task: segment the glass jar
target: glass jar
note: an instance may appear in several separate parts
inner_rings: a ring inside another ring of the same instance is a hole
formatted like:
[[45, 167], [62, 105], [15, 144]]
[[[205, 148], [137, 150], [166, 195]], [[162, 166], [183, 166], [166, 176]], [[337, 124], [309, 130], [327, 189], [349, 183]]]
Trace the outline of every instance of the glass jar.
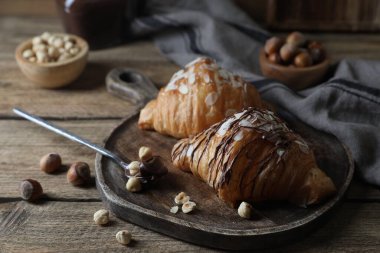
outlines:
[[135, 13], [132, 9], [133, 5], [131, 0], [56, 0], [59, 15], [60, 15], [66, 32], [69, 33], [75, 34], [85, 39], [89, 44], [91, 49], [99, 49], [117, 45], [123, 42], [127, 37], [128, 24], [133, 17], [131, 16]]

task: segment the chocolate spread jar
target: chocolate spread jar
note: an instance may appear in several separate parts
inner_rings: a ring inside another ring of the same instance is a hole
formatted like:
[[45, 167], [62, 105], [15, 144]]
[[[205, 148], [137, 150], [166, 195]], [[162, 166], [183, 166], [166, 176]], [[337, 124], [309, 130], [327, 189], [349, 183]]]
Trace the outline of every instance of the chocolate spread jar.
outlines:
[[128, 25], [133, 17], [131, 16], [135, 13], [132, 9], [135, 5], [133, 0], [56, 0], [58, 11], [62, 19], [64, 27], [67, 33], [75, 34], [85, 39], [89, 44], [91, 49], [97, 49], [109, 47], [117, 45], [121, 43], [127, 39], [128, 29]]

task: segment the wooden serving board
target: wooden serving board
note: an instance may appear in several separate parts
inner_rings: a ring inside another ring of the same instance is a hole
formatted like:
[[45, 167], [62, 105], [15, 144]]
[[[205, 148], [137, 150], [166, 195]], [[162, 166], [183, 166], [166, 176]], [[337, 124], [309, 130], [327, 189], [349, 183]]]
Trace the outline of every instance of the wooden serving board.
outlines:
[[[223, 249], [239, 250], [271, 247], [299, 239], [321, 223], [324, 218], [342, 198], [352, 178], [353, 172], [353, 161], [346, 148], [334, 137], [316, 130], [301, 123], [287, 114], [280, 115], [288, 122], [290, 127], [302, 135], [313, 149], [317, 158], [318, 164], [333, 180], [337, 187], [338, 191], [337, 195], [322, 204], [306, 208], [301, 208], [285, 203], [258, 205], [254, 206], [255, 214], [252, 220], [243, 219], [237, 214], [237, 210], [231, 208], [218, 199], [213, 189], [190, 174], [177, 170], [172, 166], [170, 152], [177, 140], [151, 131], [145, 131], [138, 129], [137, 124], [138, 114], [124, 120], [118, 127], [114, 129], [105, 143], [105, 147], [117, 153], [125, 160], [136, 160], [138, 156], [138, 150], [141, 145], [150, 146], [156, 153], [162, 157], [169, 170], [169, 174], [151, 186], [140, 193], [131, 193], [125, 190], [126, 178], [122, 169], [106, 158], [101, 155], [96, 156], [96, 182], [104, 203], [114, 214], [123, 219], [146, 228], [186, 241], [205, 246]], [[185, 214], [180, 211], [176, 214], [172, 214], [169, 210], [174, 204], [174, 197], [181, 191], [186, 192], [197, 204], [196, 210], [189, 214]]]

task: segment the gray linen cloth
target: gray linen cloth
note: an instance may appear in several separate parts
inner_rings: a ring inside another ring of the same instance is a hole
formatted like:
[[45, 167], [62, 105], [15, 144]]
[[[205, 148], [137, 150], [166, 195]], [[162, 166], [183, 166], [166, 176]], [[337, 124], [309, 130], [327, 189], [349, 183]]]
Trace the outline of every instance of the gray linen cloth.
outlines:
[[147, 0], [146, 15], [135, 20], [132, 24], [132, 33], [137, 37], [146, 35], [153, 36], [156, 45], [163, 54], [182, 67], [197, 57], [204, 55], [212, 57], [223, 67], [242, 76], [256, 86], [264, 99], [291, 113], [303, 122], [312, 126], [317, 129], [333, 134], [351, 150], [360, 176], [370, 183], [380, 186], [380, 61], [350, 60], [344, 60], [340, 62], [332, 69], [331, 74], [326, 82], [298, 93], [275, 81], [261, 77], [258, 59], [259, 50], [270, 34], [256, 24], [229, 0]]

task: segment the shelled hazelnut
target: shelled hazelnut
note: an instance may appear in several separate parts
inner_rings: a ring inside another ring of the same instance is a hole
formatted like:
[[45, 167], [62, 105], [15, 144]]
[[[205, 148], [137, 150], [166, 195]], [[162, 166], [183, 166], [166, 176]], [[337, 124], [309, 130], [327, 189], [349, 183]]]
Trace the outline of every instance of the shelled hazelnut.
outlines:
[[37, 181], [33, 179], [26, 179], [20, 182], [19, 188], [20, 194], [22, 199], [32, 202], [37, 200], [42, 196], [43, 192], [43, 190], [41, 184]]
[[187, 214], [188, 213], [192, 212], [195, 208], [196, 207], [196, 203], [191, 201], [189, 201], [185, 202], [182, 206], [182, 212]]
[[248, 203], [243, 201], [239, 206], [238, 211], [239, 216], [241, 216], [243, 218], [249, 219], [251, 218], [252, 210], [252, 206]]
[[175, 196], [174, 201], [177, 205], [172, 207], [170, 210], [171, 213], [177, 213], [179, 209], [179, 206], [181, 206], [181, 208], [182, 212], [186, 214], [189, 213], [195, 209], [196, 205], [196, 203], [192, 201], [190, 201], [190, 196], [189, 196], [184, 192], [180, 192]]
[[120, 244], [127, 245], [131, 242], [132, 237], [131, 233], [127, 230], [122, 230], [118, 232], [117, 231], [116, 238], [116, 239]]
[[73, 185], [75, 186], [79, 186], [87, 184], [91, 179], [91, 175], [89, 166], [87, 163], [83, 162], [76, 162], [71, 165], [67, 173], [67, 181]]
[[326, 57], [326, 53], [321, 44], [315, 41], [311, 41], [307, 40], [303, 34], [299, 32], [291, 32], [286, 38], [286, 40], [277, 37], [273, 37], [267, 40], [264, 47], [264, 51], [268, 61], [274, 64], [282, 65], [290, 67], [301, 68], [309, 67], [313, 65], [317, 64], [323, 61]]
[[52, 173], [58, 170], [62, 164], [62, 161], [60, 155], [56, 153], [51, 153], [47, 154], [40, 159], [40, 169], [45, 172], [48, 173]]
[[153, 156], [153, 154], [151, 148], [144, 146], [142, 146], [139, 150], [139, 157], [142, 162], [144, 162], [150, 160]]
[[109, 211], [104, 209], [101, 209], [94, 213], [94, 222], [98, 225], [104, 225], [108, 223], [109, 221]]
[[190, 197], [184, 192], [179, 192], [181, 193], [177, 194], [174, 200], [176, 204], [183, 204], [188, 201], [190, 201]]
[[138, 192], [142, 190], [142, 186], [140, 180], [138, 178], [134, 177], [130, 177], [127, 182], [126, 185], [126, 189], [130, 192]]
[[74, 39], [67, 35], [51, 34], [45, 31], [42, 35], [34, 37], [32, 40], [32, 44], [30, 48], [25, 49], [22, 53], [23, 58], [24, 58], [30, 62], [45, 63], [58, 62], [66, 60], [76, 56], [81, 51], [80, 47]]
[[129, 173], [132, 177], [133, 176], [137, 175], [140, 171], [140, 162], [138, 161], [132, 161], [128, 166]]

